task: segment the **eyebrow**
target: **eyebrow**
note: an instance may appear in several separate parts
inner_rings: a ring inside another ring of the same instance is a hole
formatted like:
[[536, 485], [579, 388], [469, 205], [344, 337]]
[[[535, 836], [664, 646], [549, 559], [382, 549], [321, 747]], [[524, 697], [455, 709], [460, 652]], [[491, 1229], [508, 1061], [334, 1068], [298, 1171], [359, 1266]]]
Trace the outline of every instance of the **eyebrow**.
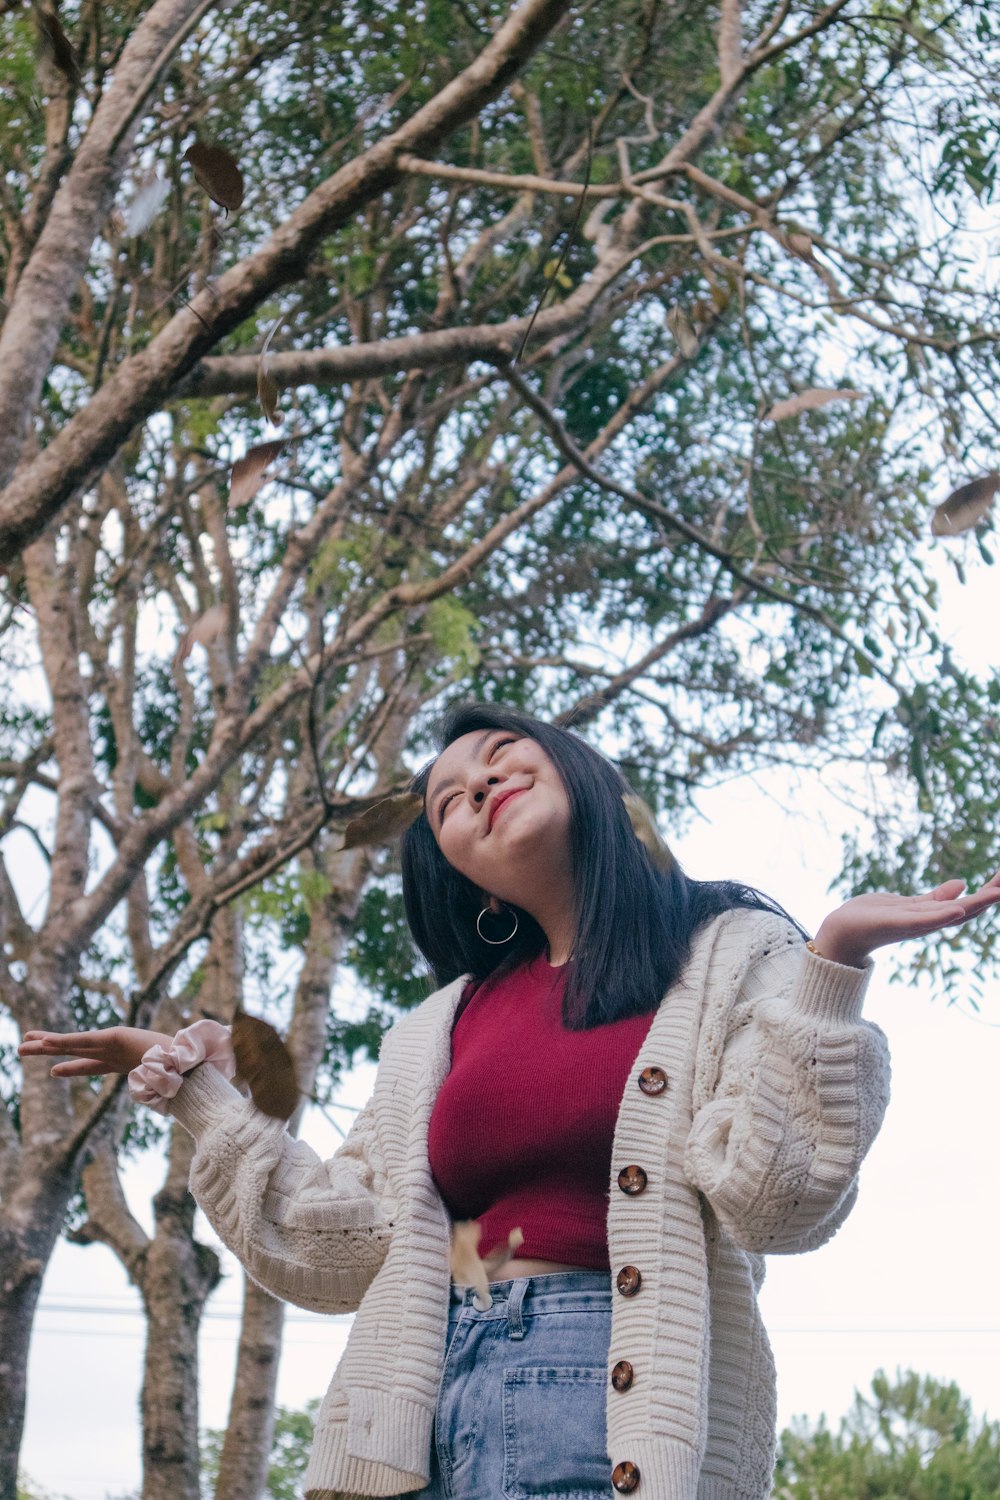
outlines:
[[[429, 806], [432, 811], [440, 806], [440, 798], [443, 793], [458, 784], [453, 776], [443, 782], [438, 786], [429, 802]], [[472, 752], [472, 758], [477, 757], [486, 743], [493, 735], [504, 732], [496, 728], [492, 728], [483, 732], [477, 740]]]

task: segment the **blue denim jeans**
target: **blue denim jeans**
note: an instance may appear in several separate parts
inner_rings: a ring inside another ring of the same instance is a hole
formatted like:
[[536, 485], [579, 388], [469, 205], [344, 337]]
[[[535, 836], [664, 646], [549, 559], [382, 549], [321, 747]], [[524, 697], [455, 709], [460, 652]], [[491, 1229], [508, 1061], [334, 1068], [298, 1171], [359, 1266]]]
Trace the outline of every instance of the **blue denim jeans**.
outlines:
[[612, 1496], [606, 1432], [607, 1359], [611, 1326], [611, 1277], [600, 1272], [555, 1273], [491, 1284], [492, 1307], [477, 1309], [473, 1289], [452, 1288], [444, 1372], [436, 1410], [429, 1485], [399, 1500], [597, 1500]]

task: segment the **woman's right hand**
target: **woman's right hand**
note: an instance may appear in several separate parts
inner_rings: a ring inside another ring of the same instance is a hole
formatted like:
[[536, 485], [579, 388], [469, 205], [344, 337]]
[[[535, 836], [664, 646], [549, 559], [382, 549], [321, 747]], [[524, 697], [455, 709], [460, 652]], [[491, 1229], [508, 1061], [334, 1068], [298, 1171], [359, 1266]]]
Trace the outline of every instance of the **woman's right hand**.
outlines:
[[70, 1060], [58, 1062], [50, 1069], [51, 1076], [70, 1077], [85, 1075], [126, 1074], [139, 1066], [145, 1053], [156, 1043], [168, 1048], [174, 1039], [171, 1035], [124, 1026], [114, 1026], [104, 1029], [80, 1033], [63, 1034], [37, 1030], [27, 1031], [17, 1051], [20, 1058], [61, 1056]]

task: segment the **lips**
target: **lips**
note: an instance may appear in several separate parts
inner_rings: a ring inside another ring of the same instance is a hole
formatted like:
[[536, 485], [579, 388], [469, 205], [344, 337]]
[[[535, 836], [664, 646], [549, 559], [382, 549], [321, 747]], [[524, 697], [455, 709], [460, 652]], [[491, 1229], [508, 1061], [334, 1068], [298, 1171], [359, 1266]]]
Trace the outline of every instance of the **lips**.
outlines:
[[488, 831], [492, 829], [495, 820], [502, 806], [512, 798], [528, 790], [527, 786], [502, 791], [496, 795], [489, 808], [488, 819]]

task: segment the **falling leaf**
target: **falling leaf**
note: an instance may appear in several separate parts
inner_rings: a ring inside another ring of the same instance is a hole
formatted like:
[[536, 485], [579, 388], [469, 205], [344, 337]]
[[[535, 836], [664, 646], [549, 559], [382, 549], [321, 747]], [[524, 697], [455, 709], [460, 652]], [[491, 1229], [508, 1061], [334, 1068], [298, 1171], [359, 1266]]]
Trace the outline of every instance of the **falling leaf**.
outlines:
[[543, 267], [543, 276], [550, 284], [554, 281], [564, 289], [571, 289], [573, 285], [572, 278], [561, 268], [562, 262], [561, 258], [550, 258]]
[[178, 650], [178, 660], [183, 661], [190, 655], [191, 650], [196, 643], [207, 646], [223, 632], [227, 623], [227, 611], [224, 604], [218, 603], [211, 606], [195, 620], [185, 633]]
[[931, 524], [931, 532], [936, 536], [954, 536], [972, 528], [988, 514], [1000, 485], [1000, 473], [993, 471], [956, 489], [935, 510]]
[[673, 863], [673, 857], [669, 848], [663, 839], [656, 824], [652, 811], [643, 799], [633, 792], [623, 793], [623, 799], [633, 831], [636, 837], [646, 850], [654, 866], [664, 874], [668, 873]]
[[345, 831], [342, 849], [346, 851], [352, 848], [385, 843], [399, 835], [414, 822], [423, 810], [423, 798], [419, 793], [408, 792], [382, 800], [348, 823]]
[[710, 288], [710, 297], [712, 305], [716, 312], [721, 312], [728, 306], [732, 293], [732, 287], [713, 282]]
[[170, 184], [154, 173], [137, 185], [136, 192], [124, 217], [124, 233], [131, 238], [138, 236], [147, 229], [163, 206], [170, 193]]
[[864, 392], [847, 388], [812, 388], [775, 403], [766, 414], [765, 420], [780, 421], [800, 414], [805, 411], [820, 408], [832, 402], [864, 399]]
[[277, 1032], [269, 1023], [240, 1011], [235, 1016], [232, 1027], [232, 1043], [238, 1076], [246, 1083], [254, 1103], [261, 1112], [273, 1118], [287, 1120], [296, 1109], [299, 1099], [299, 1090], [293, 1060], [285, 1044]]
[[261, 407], [268, 421], [273, 425], [280, 425], [284, 417], [278, 410], [279, 388], [263, 352], [258, 363], [257, 376], [257, 392]]
[[228, 211], [238, 210], [244, 198], [244, 181], [242, 172], [234, 157], [223, 148], [195, 141], [184, 154], [184, 159], [190, 162], [195, 178], [211, 199]]
[[54, 11], [42, 8], [36, 11], [42, 46], [56, 68], [74, 82], [79, 84], [81, 77], [74, 49], [63, 29], [58, 17]]
[[489, 1279], [523, 1245], [524, 1237], [520, 1228], [513, 1229], [509, 1234], [507, 1243], [496, 1246], [484, 1260], [479, 1256], [478, 1249], [482, 1226], [475, 1220], [454, 1222], [451, 1238], [451, 1273], [453, 1281], [458, 1285], [474, 1287], [480, 1303], [486, 1305], [490, 1304]]
[[481, 1260], [489, 1278], [494, 1279], [497, 1273], [507, 1260], [513, 1257], [524, 1242], [524, 1236], [521, 1229], [518, 1227], [510, 1230], [506, 1244], [500, 1243]]
[[698, 352], [699, 344], [698, 338], [684, 309], [679, 304], [674, 306], [668, 311], [666, 319], [667, 325], [677, 344], [683, 357], [690, 360]]
[[243, 457], [234, 464], [231, 471], [228, 509], [236, 509], [246, 505], [252, 500], [265, 481], [267, 468], [279, 456], [286, 446], [282, 439], [252, 446]]
[[484, 1302], [489, 1302], [488, 1279], [486, 1269], [478, 1253], [478, 1247], [481, 1235], [481, 1225], [475, 1220], [454, 1222], [451, 1235], [451, 1275], [455, 1284], [474, 1287], [479, 1298]]

